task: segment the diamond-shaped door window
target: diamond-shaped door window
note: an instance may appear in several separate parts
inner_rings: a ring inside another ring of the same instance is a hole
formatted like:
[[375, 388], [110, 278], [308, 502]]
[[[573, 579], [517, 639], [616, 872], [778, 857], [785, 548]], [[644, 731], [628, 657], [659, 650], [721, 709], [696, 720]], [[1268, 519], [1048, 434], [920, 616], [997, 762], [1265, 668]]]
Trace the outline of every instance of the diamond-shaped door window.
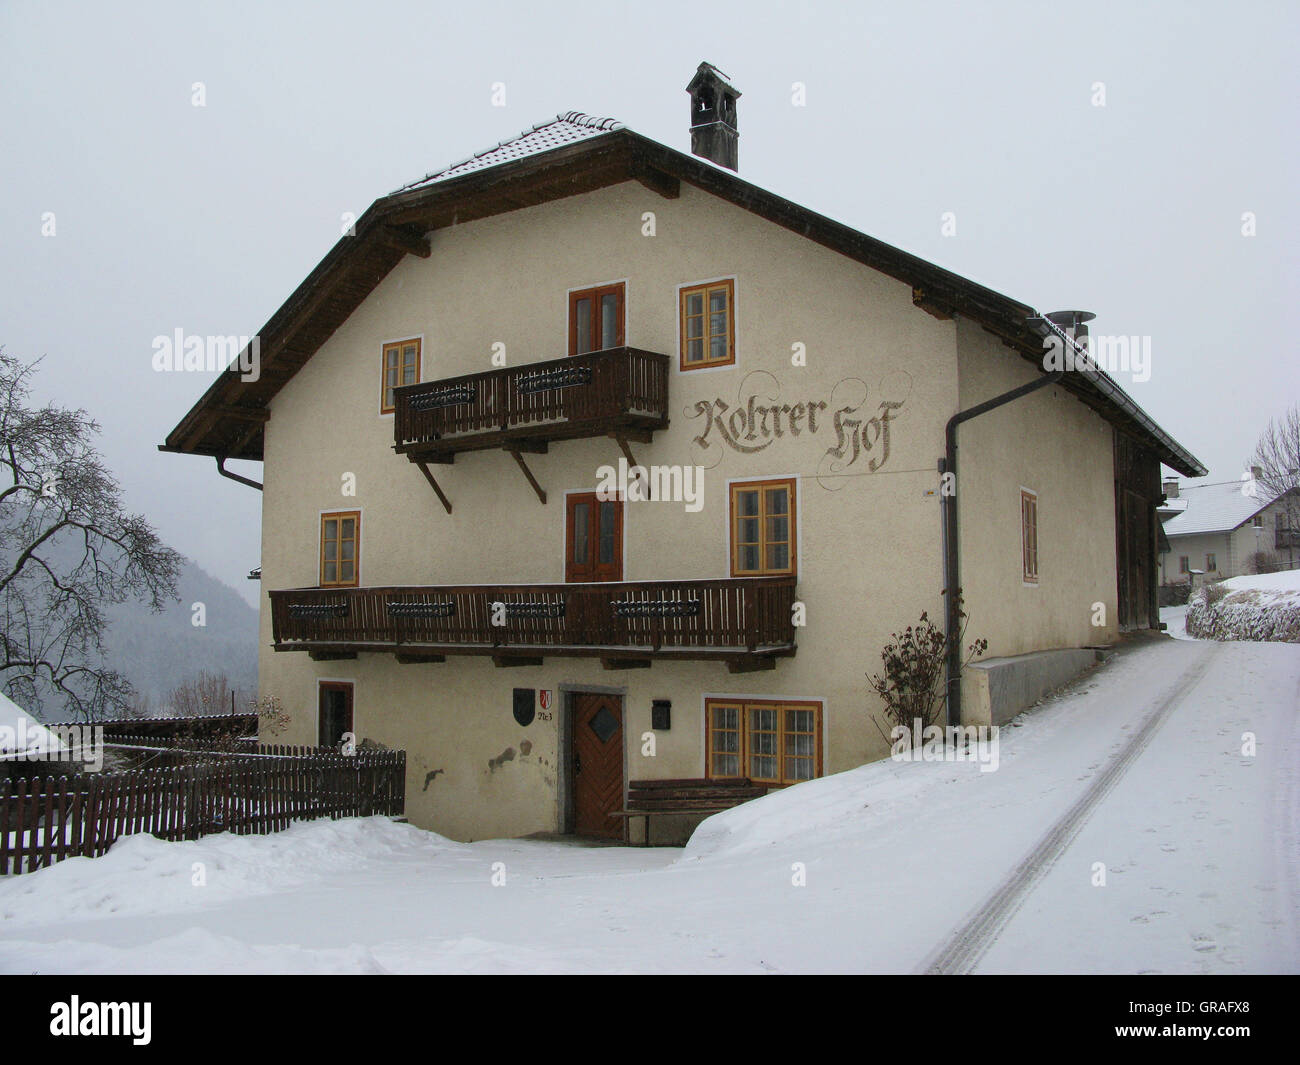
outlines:
[[607, 743], [610, 739], [619, 729], [619, 721], [606, 706], [602, 706], [589, 722], [589, 726], [602, 743]]

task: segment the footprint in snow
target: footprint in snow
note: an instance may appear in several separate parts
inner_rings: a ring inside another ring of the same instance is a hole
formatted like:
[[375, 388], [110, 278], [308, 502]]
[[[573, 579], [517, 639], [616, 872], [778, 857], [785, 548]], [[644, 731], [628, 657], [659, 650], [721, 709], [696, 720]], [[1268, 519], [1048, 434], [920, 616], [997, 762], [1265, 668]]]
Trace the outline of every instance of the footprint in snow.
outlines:
[[1194, 950], [1201, 953], [1213, 952], [1217, 950], [1217, 945], [1213, 938], [1205, 935], [1194, 935], [1192, 938], [1192, 945]]

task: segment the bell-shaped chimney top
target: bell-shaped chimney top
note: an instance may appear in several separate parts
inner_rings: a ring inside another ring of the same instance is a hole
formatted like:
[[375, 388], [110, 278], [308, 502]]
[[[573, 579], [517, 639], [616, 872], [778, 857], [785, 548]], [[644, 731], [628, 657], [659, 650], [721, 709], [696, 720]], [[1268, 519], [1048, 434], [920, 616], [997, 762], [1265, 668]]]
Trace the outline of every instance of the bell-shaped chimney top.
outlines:
[[733, 170], [738, 170], [738, 141], [737, 100], [741, 93], [728, 83], [727, 76], [708, 62], [702, 62], [686, 89], [691, 98], [691, 151], [696, 155]]

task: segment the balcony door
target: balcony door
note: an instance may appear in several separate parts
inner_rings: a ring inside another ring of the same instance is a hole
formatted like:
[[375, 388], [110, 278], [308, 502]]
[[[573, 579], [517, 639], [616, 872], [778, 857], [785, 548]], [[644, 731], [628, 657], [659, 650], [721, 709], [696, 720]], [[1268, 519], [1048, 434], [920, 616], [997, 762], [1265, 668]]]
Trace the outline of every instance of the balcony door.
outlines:
[[570, 356], [624, 346], [624, 284], [617, 284], [571, 292], [569, 299], [569, 352]]
[[622, 520], [623, 504], [621, 500], [600, 500], [594, 492], [569, 494], [566, 498], [566, 550], [565, 581], [571, 583], [607, 582], [623, 580], [623, 533]]

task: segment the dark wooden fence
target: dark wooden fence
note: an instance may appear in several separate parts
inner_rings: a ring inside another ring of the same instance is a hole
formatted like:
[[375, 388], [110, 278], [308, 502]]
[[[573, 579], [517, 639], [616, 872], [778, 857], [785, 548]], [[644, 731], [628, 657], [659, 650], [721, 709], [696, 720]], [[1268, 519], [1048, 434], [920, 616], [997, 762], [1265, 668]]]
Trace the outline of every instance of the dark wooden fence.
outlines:
[[265, 834], [282, 830], [295, 820], [377, 815], [400, 815], [404, 812], [405, 751], [359, 751], [353, 756], [326, 749], [267, 745], [239, 752], [160, 752], [167, 760], [185, 763], [112, 774], [94, 774], [0, 781], [0, 875], [28, 872], [72, 856], [98, 857], [123, 835], [146, 832], [166, 840], [196, 839], [210, 833]]

